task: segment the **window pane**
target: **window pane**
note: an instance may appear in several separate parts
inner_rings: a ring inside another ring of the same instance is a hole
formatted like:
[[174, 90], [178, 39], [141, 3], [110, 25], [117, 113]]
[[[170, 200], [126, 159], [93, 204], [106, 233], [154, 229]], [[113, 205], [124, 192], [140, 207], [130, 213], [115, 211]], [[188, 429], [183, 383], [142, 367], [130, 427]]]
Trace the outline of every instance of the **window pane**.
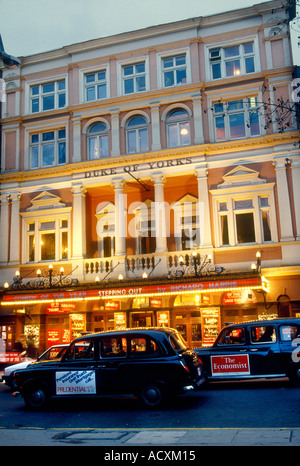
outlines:
[[124, 90], [125, 94], [132, 93], [134, 92], [134, 80], [132, 79], [128, 79], [124, 80]]
[[61, 108], [65, 107], [65, 93], [60, 93], [58, 97], [58, 104], [59, 108]]
[[246, 54], [253, 53], [253, 43], [246, 43], [248, 44], [243, 44], [244, 49], [244, 53]]
[[220, 63], [216, 63], [212, 65], [212, 75], [213, 79], [216, 79], [221, 78], [221, 65]]
[[98, 79], [99, 81], [107, 79], [106, 78], [106, 71], [102, 71], [98, 73]]
[[215, 117], [216, 131], [216, 139], [219, 140], [224, 140], [225, 138], [225, 124], [224, 117], [217, 117], [216, 119]]
[[34, 235], [30, 235], [28, 239], [29, 241], [29, 255], [28, 259], [31, 263], [32, 262], [34, 261], [35, 245], [35, 237]]
[[141, 76], [143, 77], [137, 77], [136, 80], [136, 91], [139, 92], [144, 91], [146, 89], [145, 80], [145, 76]]
[[244, 114], [237, 114], [235, 115], [230, 115], [229, 117], [230, 133], [230, 137], [233, 138], [238, 138], [245, 137], [245, 129], [244, 118]]
[[31, 138], [31, 142], [34, 143], [38, 143], [38, 134], [34, 134], [36, 135], [32, 135]]
[[140, 151], [143, 152], [147, 151], [148, 149], [148, 132], [146, 128], [142, 128], [144, 129], [139, 129], [139, 135]]
[[170, 72], [164, 72], [164, 86], [166, 87], [173, 86], [174, 84], [174, 72], [172, 71], [168, 71]]
[[54, 164], [54, 144], [44, 144], [42, 147], [42, 165], [45, 166], [53, 166]]
[[173, 125], [168, 125], [168, 147], [178, 147], [178, 128], [177, 124], [171, 124]]
[[62, 252], [62, 259], [67, 259], [68, 257], [68, 233], [66, 232], [62, 232], [62, 238], [61, 242]]
[[89, 138], [89, 159], [92, 160], [98, 159], [100, 156], [99, 138], [97, 137], [93, 138]]
[[65, 88], [65, 80], [60, 80], [62, 81], [58, 81], [58, 89], [60, 90], [64, 90]]
[[275, 342], [276, 340], [276, 336], [275, 327], [271, 325], [267, 325], [269, 326], [263, 326], [255, 327], [251, 328], [251, 342], [254, 343]]
[[66, 161], [66, 147], [65, 142], [62, 142], [58, 144], [58, 163], [61, 164], [65, 163]]
[[190, 132], [189, 123], [181, 123], [180, 126], [180, 139], [181, 145], [189, 145], [190, 143]]
[[132, 117], [127, 124], [127, 127], [131, 127], [141, 125], [146, 125], [146, 119], [144, 117], [140, 116], [135, 116], [137, 117]]
[[136, 73], [144, 73], [145, 71], [145, 63], [138, 63], [140, 64], [136, 64], [135, 67]]
[[39, 93], [39, 86], [33, 86], [31, 89], [32, 96], [33, 95], [38, 95]]
[[255, 72], [254, 59], [255, 58], [251, 57], [245, 59], [245, 63], [246, 73], [251, 73]]
[[234, 201], [234, 209], [249, 209], [253, 208], [253, 200], [251, 199], [244, 199], [246, 200], [242, 200]]
[[263, 233], [263, 241], [267, 242], [270, 241], [271, 241], [271, 236], [270, 223], [269, 212], [263, 211], [261, 213], [262, 217]]
[[226, 76], [237, 76], [241, 74], [240, 61], [238, 60], [234, 60], [236, 61], [230, 61], [226, 62], [225, 67], [226, 65]]
[[97, 98], [99, 99], [106, 98], [106, 84], [102, 84], [97, 86]]
[[33, 99], [32, 102], [32, 113], [39, 112], [39, 99], [37, 98], [38, 99]]
[[58, 133], [58, 138], [61, 139], [65, 138], [66, 134], [65, 129], [61, 129], [63, 130], [59, 130]]
[[47, 141], [54, 140], [54, 131], [50, 131], [52, 132], [43, 133], [42, 139], [43, 141]]
[[42, 86], [43, 92], [44, 93], [54, 92], [54, 81], [53, 83], [49, 83]]
[[88, 87], [86, 90], [86, 97], [87, 101], [91, 101], [95, 100], [95, 88], [94, 86], [92, 87]]
[[99, 133], [105, 131], [106, 131], [107, 128], [105, 124], [103, 123], [95, 123], [89, 130], [89, 134], [94, 134]]
[[252, 213], [245, 213], [241, 214], [237, 214], [236, 217], [237, 240], [238, 243], [246, 243], [255, 242], [254, 222], [253, 215]]
[[53, 233], [49, 234], [42, 234], [41, 237], [41, 260], [51, 260], [55, 259], [55, 235], [56, 234]]
[[251, 112], [249, 113], [250, 123], [250, 132], [251, 136], [260, 134], [259, 121], [259, 115], [257, 111], [253, 112]]
[[90, 83], [95, 81], [95, 73], [87, 75], [86, 76], [86, 83]]
[[132, 75], [133, 73], [133, 66], [131, 65], [127, 66], [124, 66], [123, 69], [124, 76]]
[[37, 146], [33, 146], [32, 148], [31, 146], [31, 168], [38, 168], [39, 164], [38, 156], [39, 152], [38, 148]]
[[101, 157], [108, 157], [108, 137], [106, 136], [102, 136], [101, 139]]
[[224, 245], [228, 245], [229, 243], [228, 225], [228, 219], [227, 215], [222, 215], [221, 218], [221, 226], [222, 244]]
[[128, 153], [135, 153], [137, 152], [136, 141], [136, 130], [131, 130], [133, 131], [127, 131], [127, 149]]
[[224, 48], [225, 58], [229, 58], [231, 57], [238, 56], [239, 54], [239, 46], [231, 46], [233, 47], [228, 47]]
[[54, 95], [51, 95], [43, 97], [43, 110], [49, 110], [54, 109]]
[[176, 66], [178, 66], [185, 65], [186, 63], [186, 59], [185, 55], [178, 55], [180, 56], [176, 56], [175, 59]]
[[177, 70], [176, 73], [177, 84], [182, 84], [186, 83], [186, 70], [184, 69], [180, 70]]
[[163, 61], [163, 67], [166, 68], [173, 67], [173, 57], [167, 57], [169, 58], [164, 58]]

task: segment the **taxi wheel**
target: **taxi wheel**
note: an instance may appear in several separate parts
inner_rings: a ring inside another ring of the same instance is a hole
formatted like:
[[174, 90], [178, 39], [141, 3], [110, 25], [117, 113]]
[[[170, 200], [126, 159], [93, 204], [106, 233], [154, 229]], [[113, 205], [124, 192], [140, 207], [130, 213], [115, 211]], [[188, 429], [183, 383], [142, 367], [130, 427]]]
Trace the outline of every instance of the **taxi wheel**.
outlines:
[[150, 383], [145, 385], [142, 389], [140, 394], [140, 398], [144, 406], [148, 407], [149, 408], [156, 408], [162, 405], [162, 404], [164, 400], [164, 393], [162, 387], [157, 383]]
[[49, 400], [47, 392], [47, 390], [43, 387], [39, 385], [32, 385], [27, 388], [25, 393], [24, 396], [24, 400], [26, 404], [30, 409], [35, 410], [37, 411], [42, 409], [45, 408]]

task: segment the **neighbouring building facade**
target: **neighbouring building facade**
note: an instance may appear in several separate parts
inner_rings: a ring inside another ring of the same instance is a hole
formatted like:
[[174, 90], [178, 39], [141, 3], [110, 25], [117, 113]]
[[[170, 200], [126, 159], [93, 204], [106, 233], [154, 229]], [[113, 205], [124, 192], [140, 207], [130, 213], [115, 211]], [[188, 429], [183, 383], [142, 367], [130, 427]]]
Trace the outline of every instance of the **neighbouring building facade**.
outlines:
[[296, 117], [291, 106], [296, 92], [293, 85], [294, 71], [288, 25], [291, 11], [275, 0], [246, 8], [206, 17], [199, 17], [66, 46], [62, 48], [21, 58], [21, 66], [14, 70], [2, 70], [6, 88], [6, 101], [2, 103], [2, 136], [0, 190], [0, 287], [1, 291], [0, 322], [2, 351], [11, 352], [20, 334], [33, 339], [39, 352], [54, 343], [67, 343], [81, 332], [126, 327], [164, 325], [178, 328], [191, 346], [210, 345], [223, 324], [231, 322], [300, 314], [300, 147]]

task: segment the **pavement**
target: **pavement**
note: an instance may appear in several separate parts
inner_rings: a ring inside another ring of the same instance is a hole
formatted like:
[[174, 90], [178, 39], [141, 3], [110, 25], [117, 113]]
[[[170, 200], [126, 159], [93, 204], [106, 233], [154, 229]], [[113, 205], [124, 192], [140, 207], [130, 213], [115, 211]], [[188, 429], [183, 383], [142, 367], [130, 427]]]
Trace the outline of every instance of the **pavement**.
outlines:
[[300, 428], [209, 428], [137, 429], [47, 429], [27, 427], [15, 428], [0, 428], [0, 446], [87, 446], [120, 447], [126, 451], [130, 451], [130, 447], [145, 447], [163, 447], [172, 450], [177, 451], [186, 447], [221, 446], [300, 446]]

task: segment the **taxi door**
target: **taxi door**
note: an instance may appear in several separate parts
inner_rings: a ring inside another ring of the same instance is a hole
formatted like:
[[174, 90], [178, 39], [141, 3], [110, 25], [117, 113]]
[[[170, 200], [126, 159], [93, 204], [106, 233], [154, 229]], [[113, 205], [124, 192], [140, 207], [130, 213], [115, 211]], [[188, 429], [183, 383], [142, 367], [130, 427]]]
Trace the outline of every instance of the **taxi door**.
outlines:
[[249, 326], [249, 352], [251, 372], [251, 376], [281, 376], [284, 372], [284, 368], [282, 362], [282, 357], [279, 342], [279, 337], [276, 326], [271, 324], [257, 324]]
[[[250, 367], [248, 349], [245, 326], [241, 325], [240, 327], [237, 327], [226, 329], [218, 336], [217, 344], [213, 347], [209, 349], [210, 359], [210, 365], [211, 377], [214, 379], [234, 379], [246, 377], [250, 376]], [[198, 355], [202, 358], [201, 351]]]

